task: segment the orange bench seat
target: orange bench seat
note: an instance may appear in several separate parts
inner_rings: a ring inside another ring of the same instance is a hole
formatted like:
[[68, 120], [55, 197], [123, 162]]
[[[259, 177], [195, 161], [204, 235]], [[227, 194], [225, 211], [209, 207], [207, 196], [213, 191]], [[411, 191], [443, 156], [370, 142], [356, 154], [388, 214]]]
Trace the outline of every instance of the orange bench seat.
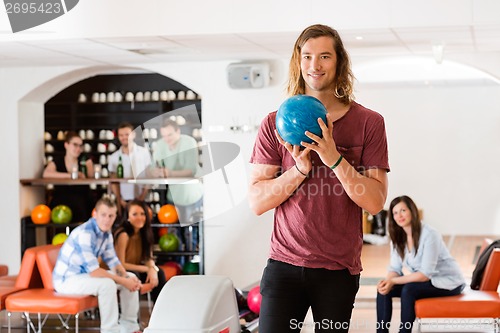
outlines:
[[[35, 258], [36, 275], [43, 285], [31, 288], [8, 295], [5, 301], [5, 307], [8, 312], [8, 323], [9, 333], [11, 328], [10, 313], [15, 312], [23, 312], [26, 316], [27, 326], [40, 333], [46, 320], [40, 321], [41, 313], [45, 314], [45, 319], [50, 314], [57, 314], [64, 328], [69, 329], [68, 322], [71, 314], [75, 316], [75, 332], [78, 333], [79, 328], [78, 325], [79, 313], [99, 306], [97, 297], [90, 295], [74, 295], [60, 294], [55, 292], [52, 281], [52, 274], [59, 252], [61, 245], [49, 245], [35, 246], [29, 249], [25, 252], [25, 256], [28, 250], [33, 253]], [[29, 316], [30, 313], [37, 313], [39, 320], [38, 327], [35, 327]], [[65, 320], [62, 319], [61, 314], [69, 315]]]
[[472, 290], [468, 289], [462, 294], [455, 296], [439, 297], [420, 299], [415, 302], [415, 311], [418, 324], [418, 331], [421, 332], [422, 319], [431, 318], [491, 318], [493, 321], [494, 332], [498, 332], [500, 327], [500, 297], [498, 290], [500, 279], [500, 248], [497, 248], [492, 251], [485, 268], [479, 290]]
[[36, 312], [48, 314], [75, 314], [82, 311], [94, 308], [98, 306], [98, 302], [96, 297], [90, 297], [87, 295], [70, 295], [60, 294], [51, 289], [41, 288], [23, 290], [11, 295], [7, 300], [7, 307], [10, 312], [23, 312], [27, 311], [32, 312]]
[[0, 279], [0, 286], [4, 287], [13, 286], [15, 285], [17, 279], [17, 275], [7, 275], [5, 276], [1, 276]]
[[[0, 283], [0, 310], [4, 310], [6, 307], [6, 301], [7, 297], [17, 292], [30, 288], [37, 288], [43, 286], [41, 278], [36, 266], [36, 252], [31, 249], [27, 249], [24, 254], [21, 263], [21, 267], [17, 276], [9, 276], [5, 275], [1, 277], [2, 283]], [[5, 272], [7, 275], [8, 271]]]
[[24, 290], [24, 288], [18, 288], [11, 286], [0, 286], [0, 310], [6, 309], [5, 308], [5, 301], [7, 297], [8, 296], [16, 292]]
[[416, 312], [420, 318], [500, 318], [500, 297], [498, 293], [493, 291], [484, 291], [468, 290], [462, 294], [455, 296], [422, 299], [416, 302], [415, 308]]

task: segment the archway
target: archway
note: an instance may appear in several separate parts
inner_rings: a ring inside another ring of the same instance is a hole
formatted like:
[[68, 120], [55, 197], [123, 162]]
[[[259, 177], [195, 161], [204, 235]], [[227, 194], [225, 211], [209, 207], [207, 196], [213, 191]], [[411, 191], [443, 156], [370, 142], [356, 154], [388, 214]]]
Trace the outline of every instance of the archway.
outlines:
[[[45, 103], [58, 93], [68, 87], [78, 82], [98, 75], [152, 73], [151, 71], [140, 68], [99, 66], [72, 70], [56, 76], [39, 85], [21, 98], [18, 103], [18, 133], [20, 133], [18, 142], [19, 178], [36, 178], [40, 177], [43, 166], [44, 142], [43, 134], [44, 132], [44, 107]], [[45, 192], [43, 187], [31, 187], [19, 186], [19, 214], [15, 219], [19, 220], [21, 216], [29, 215], [30, 209], [36, 205], [44, 201], [44, 194]], [[8, 248], [16, 249], [20, 248], [20, 237], [12, 237], [12, 243], [8, 244]], [[12, 258], [11, 265], [15, 271], [20, 258]], [[163, 73], [158, 75], [165, 76]]]

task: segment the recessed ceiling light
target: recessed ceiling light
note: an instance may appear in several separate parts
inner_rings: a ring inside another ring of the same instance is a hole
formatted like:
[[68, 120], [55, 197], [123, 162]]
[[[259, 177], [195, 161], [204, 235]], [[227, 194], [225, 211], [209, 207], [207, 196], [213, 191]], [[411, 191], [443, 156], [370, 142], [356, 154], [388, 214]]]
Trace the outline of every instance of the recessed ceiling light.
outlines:
[[141, 49], [128, 49], [128, 51], [139, 54], [144, 55], [165, 54], [170, 53], [169, 50], [165, 49], [159, 49], [147, 48], [143, 48]]
[[170, 48], [153, 48], [131, 49], [127, 49], [127, 51], [142, 55], [157, 55], [170, 54], [168, 55], [177, 54], [184, 54], [188, 49], [177, 47], [172, 47]]
[[355, 39], [358, 40], [363, 40], [363, 37], [361, 36], [356, 36]]

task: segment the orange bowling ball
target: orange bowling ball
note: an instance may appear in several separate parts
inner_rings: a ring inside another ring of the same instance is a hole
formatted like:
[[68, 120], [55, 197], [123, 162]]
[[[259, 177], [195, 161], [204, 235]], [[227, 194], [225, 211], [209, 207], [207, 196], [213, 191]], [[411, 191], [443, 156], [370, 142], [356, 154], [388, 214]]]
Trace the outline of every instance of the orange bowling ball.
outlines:
[[178, 221], [178, 215], [174, 205], [170, 204], [164, 204], [160, 209], [157, 214], [159, 222], [162, 223], [170, 224], [175, 223]]
[[51, 220], [51, 210], [47, 205], [41, 204], [36, 206], [35, 206], [31, 212], [31, 218], [33, 223], [36, 224], [46, 224], [50, 222]]

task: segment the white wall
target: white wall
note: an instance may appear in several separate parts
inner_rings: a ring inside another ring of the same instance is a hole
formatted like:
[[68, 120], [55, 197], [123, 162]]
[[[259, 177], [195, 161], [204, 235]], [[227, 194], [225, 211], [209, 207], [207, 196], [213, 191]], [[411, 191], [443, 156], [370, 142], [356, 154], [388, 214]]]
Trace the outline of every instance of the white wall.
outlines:
[[[2, 212], [0, 240], [0, 261], [8, 265], [13, 273], [18, 271], [20, 259], [20, 216], [30, 212], [30, 203], [36, 202], [42, 195], [41, 190], [27, 191], [19, 186], [20, 177], [33, 177], [42, 164], [43, 148], [43, 106], [36, 102], [36, 87], [67, 70], [63, 68], [25, 68], [23, 69], [0, 69], [0, 99], [2, 106], [0, 113], [2, 117], [3, 125], [0, 134], [0, 143], [4, 160], [0, 177], [1, 198], [0, 203], [0, 208]], [[48, 99], [53, 95], [50, 86], [44, 92]], [[26, 97], [31, 91], [32, 99]], [[24, 97], [25, 101], [21, 102]], [[33, 99], [35, 103], [31, 103]]]
[[462, 234], [471, 235], [500, 234], [499, 204], [500, 200], [500, 175], [496, 169], [500, 161], [500, 86], [459, 86], [423, 87], [425, 86], [373, 88], [360, 86], [357, 95], [359, 101], [379, 112], [385, 117], [389, 146], [390, 165], [388, 206], [393, 197], [405, 194], [411, 196], [424, 211], [425, 220], [445, 234]]

